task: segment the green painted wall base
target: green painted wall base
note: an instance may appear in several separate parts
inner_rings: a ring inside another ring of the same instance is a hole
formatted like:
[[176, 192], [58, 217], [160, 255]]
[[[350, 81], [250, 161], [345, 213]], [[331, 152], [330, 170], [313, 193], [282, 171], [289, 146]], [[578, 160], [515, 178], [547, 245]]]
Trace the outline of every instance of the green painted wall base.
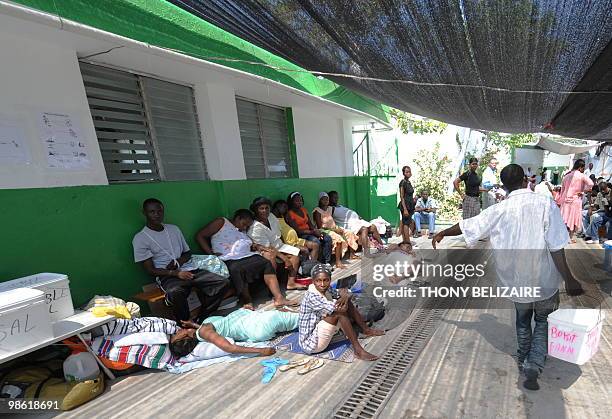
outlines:
[[71, 291], [75, 305], [81, 305], [94, 295], [113, 295], [128, 300], [151, 280], [133, 260], [131, 240], [144, 224], [140, 207], [143, 200], [154, 196], [165, 203], [167, 223], [178, 224], [195, 253], [200, 252], [193, 239], [198, 229], [217, 216], [228, 216], [239, 208], [247, 208], [254, 197], [263, 195], [273, 200], [284, 198], [292, 191], [299, 190], [304, 194], [306, 207], [312, 209], [316, 204], [319, 191], [337, 190], [343, 203], [359, 212], [362, 217], [369, 219], [372, 213], [369, 205], [370, 189], [369, 178], [355, 177], [184, 182], [167, 182], [129, 185], [91, 186], [33, 189], [0, 190], [0, 216], [4, 220], [2, 262], [0, 266], [0, 282], [40, 272], [53, 272], [69, 274]]

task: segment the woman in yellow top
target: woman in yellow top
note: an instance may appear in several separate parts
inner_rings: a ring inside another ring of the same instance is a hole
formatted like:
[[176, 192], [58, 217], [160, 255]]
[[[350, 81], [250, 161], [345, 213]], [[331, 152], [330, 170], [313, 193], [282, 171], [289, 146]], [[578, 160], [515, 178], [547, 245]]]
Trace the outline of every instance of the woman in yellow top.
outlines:
[[278, 219], [280, 226], [281, 234], [281, 238], [286, 244], [300, 248], [302, 253], [309, 254], [311, 260], [318, 260], [319, 250], [319, 244], [311, 241], [307, 241], [303, 238], [299, 238], [297, 232], [290, 226], [286, 222], [284, 218], [288, 210], [288, 206], [285, 200], [277, 200], [273, 205], [272, 212]]

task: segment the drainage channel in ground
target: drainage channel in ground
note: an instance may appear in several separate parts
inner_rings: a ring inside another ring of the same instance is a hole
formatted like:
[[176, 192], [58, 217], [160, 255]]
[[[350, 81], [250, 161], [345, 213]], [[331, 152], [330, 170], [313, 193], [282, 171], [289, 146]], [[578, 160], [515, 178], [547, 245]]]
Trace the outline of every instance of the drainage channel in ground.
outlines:
[[[407, 374], [422, 350], [426, 345], [437, 328], [441, 320], [449, 309], [464, 308], [468, 302], [457, 299], [427, 299], [420, 308], [415, 308], [399, 336], [387, 347], [384, 354], [360, 379], [354, 389], [336, 408], [333, 417], [337, 419], [353, 418], [358, 419], [369, 419], [378, 417], [402, 380]], [[482, 253], [483, 260], [488, 260], [491, 255], [490, 250]], [[452, 286], [452, 281], [443, 285]], [[480, 281], [476, 279], [476, 284]]]
[[437, 308], [433, 309], [415, 309], [413, 317], [403, 331], [386, 350], [384, 355], [368, 370], [354, 390], [337, 408], [334, 414], [333, 418], [375, 418], [380, 414], [385, 405], [409, 370], [423, 348], [427, 343], [448, 308]]

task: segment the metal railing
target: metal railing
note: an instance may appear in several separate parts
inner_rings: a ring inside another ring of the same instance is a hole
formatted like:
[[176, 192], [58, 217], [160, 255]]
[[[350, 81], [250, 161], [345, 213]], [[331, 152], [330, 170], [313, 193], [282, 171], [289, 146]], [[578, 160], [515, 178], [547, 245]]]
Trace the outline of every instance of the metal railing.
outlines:
[[369, 133], [366, 132], [362, 140], [357, 147], [353, 151], [353, 158], [354, 170], [355, 176], [370, 176], [369, 147]]

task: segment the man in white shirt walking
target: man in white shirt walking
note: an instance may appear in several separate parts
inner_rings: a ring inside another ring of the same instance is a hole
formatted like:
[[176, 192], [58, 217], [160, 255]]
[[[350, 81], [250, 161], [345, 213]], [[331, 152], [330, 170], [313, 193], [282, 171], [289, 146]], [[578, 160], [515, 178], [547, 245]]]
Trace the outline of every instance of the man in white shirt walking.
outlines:
[[[537, 379], [544, 366], [548, 345], [547, 315], [558, 308], [559, 296], [558, 290], [561, 280], [565, 280], [568, 295], [578, 295], [583, 293], [581, 286], [573, 276], [567, 264], [563, 248], [570, 239], [558, 207], [552, 199], [523, 188], [524, 170], [519, 166], [511, 163], [502, 170], [500, 177], [509, 194], [504, 201], [487, 209], [473, 218], [465, 219], [451, 227], [436, 234], [432, 241], [433, 248], [446, 236], [456, 236], [462, 234], [469, 248], [481, 239], [489, 237], [491, 247], [494, 251], [494, 261], [499, 284], [513, 289], [528, 288], [538, 291], [539, 297], [520, 296], [511, 298], [515, 305], [518, 348], [517, 355], [519, 366], [527, 378], [523, 384], [526, 389], [539, 390]], [[532, 329], [532, 319], [536, 323]]]

